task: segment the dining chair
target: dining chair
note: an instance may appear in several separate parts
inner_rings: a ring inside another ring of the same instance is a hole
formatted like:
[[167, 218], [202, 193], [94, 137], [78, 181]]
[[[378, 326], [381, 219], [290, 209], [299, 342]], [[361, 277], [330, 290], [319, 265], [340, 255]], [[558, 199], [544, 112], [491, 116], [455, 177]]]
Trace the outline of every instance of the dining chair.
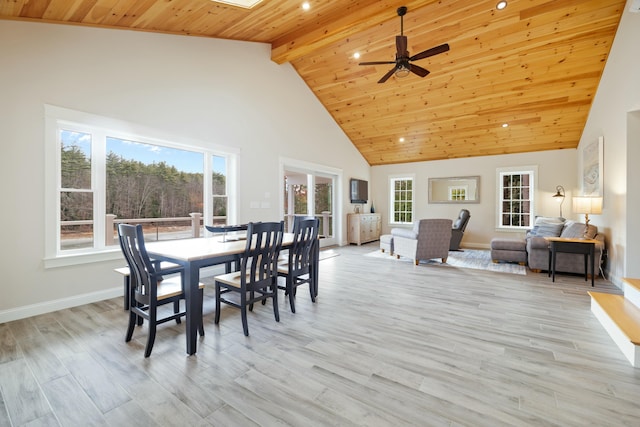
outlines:
[[[213, 226], [205, 225], [206, 230], [212, 233], [217, 234], [222, 234], [224, 243], [227, 239], [227, 233], [232, 232], [242, 231], [246, 231], [248, 227], [248, 224], [240, 224], [238, 225], [231, 225]], [[225, 262], [225, 273], [230, 273], [233, 271], [237, 271], [239, 267], [239, 256], [234, 260]], [[232, 269], [232, 265], [235, 261], [235, 267], [236, 268]]]
[[[215, 319], [215, 324], [219, 324], [222, 302], [240, 309], [244, 334], [249, 337], [247, 318], [247, 306], [251, 312], [255, 302], [272, 299], [275, 319], [279, 323], [279, 316], [277, 298], [277, 262], [283, 239], [284, 222], [274, 222], [248, 223], [247, 236], [245, 251], [240, 257], [239, 271], [224, 274], [215, 277], [216, 306]], [[233, 301], [222, 296], [231, 292], [239, 294], [239, 302]]]
[[294, 234], [293, 243], [288, 252], [288, 256], [284, 262], [280, 262], [278, 266], [278, 276], [285, 278], [285, 286], [278, 287], [285, 290], [285, 295], [288, 295], [291, 311], [295, 314], [295, 303], [294, 301], [297, 287], [304, 284], [308, 284], [312, 303], [315, 303], [316, 291], [313, 273], [314, 253], [318, 237], [319, 225], [319, 220], [316, 218], [301, 219], [294, 222]]
[[[122, 251], [129, 266], [131, 276], [130, 287], [129, 321], [125, 341], [130, 342], [136, 325], [142, 325], [142, 319], [146, 319], [148, 323], [148, 334], [144, 357], [150, 357], [155, 339], [157, 325], [173, 320], [180, 324], [180, 318], [186, 315], [186, 310], [180, 310], [180, 300], [185, 298], [183, 283], [184, 269], [179, 269], [180, 275], [176, 276], [165, 277], [166, 271], [156, 270], [155, 263], [150, 259], [145, 246], [142, 225], [118, 224], [118, 230], [119, 240]], [[158, 306], [173, 302], [173, 313], [158, 317]], [[203, 292], [204, 285], [200, 284], [199, 297], [202, 311]], [[200, 318], [199, 331], [200, 336], [204, 335], [202, 320]]]
[[[123, 277], [124, 294], [124, 303], [123, 307], [125, 311], [129, 310], [129, 306], [130, 302], [129, 298], [130, 294], [130, 288], [131, 276], [132, 274], [128, 266], [123, 267], [115, 268], [114, 271], [119, 274]], [[179, 272], [183, 268], [179, 265], [174, 263], [164, 261], [151, 260], [157, 272], [160, 269], [163, 275], [171, 274]], [[161, 277], [157, 280], [161, 281]]]

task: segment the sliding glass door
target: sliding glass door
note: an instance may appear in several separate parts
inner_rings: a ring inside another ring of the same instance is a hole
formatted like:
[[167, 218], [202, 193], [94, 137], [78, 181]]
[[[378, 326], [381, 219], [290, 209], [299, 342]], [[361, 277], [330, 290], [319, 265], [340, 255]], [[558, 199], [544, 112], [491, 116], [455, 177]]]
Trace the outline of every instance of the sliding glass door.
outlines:
[[329, 246], [338, 243], [335, 235], [336, 225], [335, 192], [337, 176], [318, 172], [306, 171], [285, 166], [284, 173], [284, 187], [283, 192], [285, 229], [290, 232], [293, 228], [294, 216], [313, 216], [319, 219], [320, 223], [319, 233], [321, 241], [321, 246]]

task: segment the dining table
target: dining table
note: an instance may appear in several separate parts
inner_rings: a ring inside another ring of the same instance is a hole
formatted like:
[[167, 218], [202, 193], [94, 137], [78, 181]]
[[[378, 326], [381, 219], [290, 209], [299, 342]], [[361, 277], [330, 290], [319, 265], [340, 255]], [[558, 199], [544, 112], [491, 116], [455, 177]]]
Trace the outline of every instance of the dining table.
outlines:
[[[246, 248], [246, 238], [239, 237], [236, 239], [219, 236], [193, 238], [177, 240], [150, 242], [145, 245], [150, 257], [161, 261], [168, 261], [178, 264], [184, 268], [184, 284], [186, 311], [186, 350], [189, 355], [195, 354], [197, 349], [197, 333], [199, 322], [202, 317], [199, 288], [201, 268], [236, 261]], [[317, 294], [318, 284], [318, 246], [317, 244], [313, 254], [314, 260], [312, 264], [312, 284], [314, 293]], [[283, 233], [282, 249], [286, 249], [292, 245], [294, 237], [294, 233]]]

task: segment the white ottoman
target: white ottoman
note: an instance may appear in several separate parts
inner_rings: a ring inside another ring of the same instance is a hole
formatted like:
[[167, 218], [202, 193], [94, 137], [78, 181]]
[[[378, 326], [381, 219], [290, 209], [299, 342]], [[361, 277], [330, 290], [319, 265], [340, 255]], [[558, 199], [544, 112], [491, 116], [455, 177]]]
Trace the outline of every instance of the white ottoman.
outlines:
[[385, 235], [381, 235], [380, 238], [380, 248], [383, 253], [388, 251], [389, 255], [393, 255], [394, 248], [393, 245], [393, 236], [389, 234]]

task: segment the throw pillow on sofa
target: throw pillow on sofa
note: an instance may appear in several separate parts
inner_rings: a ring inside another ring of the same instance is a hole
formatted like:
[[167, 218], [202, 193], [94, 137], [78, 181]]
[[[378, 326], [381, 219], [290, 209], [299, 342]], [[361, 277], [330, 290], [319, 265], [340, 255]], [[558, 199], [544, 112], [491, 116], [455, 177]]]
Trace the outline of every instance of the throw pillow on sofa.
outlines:
[[564, 218], [554, 217], [537, 217], [535, 221], [533, 229], [529, 233], [530, 236], [545, 237], [558, 237], [561, 233], [565, 224]]
[[589, 239], [593, 239], [597, 233], [597, 227], [589, 224], [587, 232], [585, 236], [585, 224], [572, 221], [567, 221], [566, 227], [564, 229], [560, 237], [569, 238], [580, 238], [584, 237]]

